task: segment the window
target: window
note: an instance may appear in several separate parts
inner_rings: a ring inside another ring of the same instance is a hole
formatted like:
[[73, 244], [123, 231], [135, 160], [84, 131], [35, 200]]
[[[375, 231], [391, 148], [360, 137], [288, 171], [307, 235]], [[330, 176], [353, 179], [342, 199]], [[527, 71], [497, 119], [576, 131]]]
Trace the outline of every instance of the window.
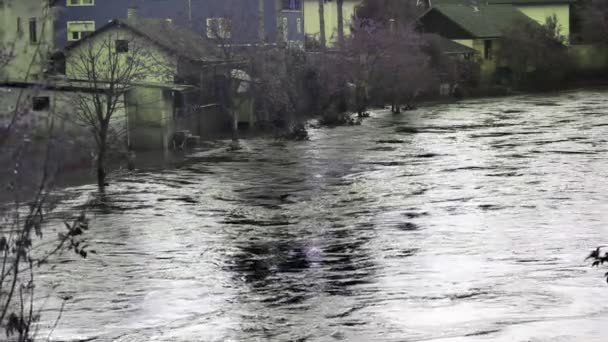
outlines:
[[493, 51], [492, 50], [492, 41], [490, 40], [485, 40], [484, 43], [484, 59], [489, 60], [493, 59], [492, 58]]
[[302, 0], [282, 0], [282, 9], [285, 10], [294, 10], [298, 11], [302, 9]]
[[67, 6], [94, 6], [94, 0], [67, 0]]
[[30, 43], [37, 43], [38, 39], [37, 38], [37, 19], [35, 18], [30, 18], [29, 21], [29, 37]]
[[207, 36], [209, 38], [231, 38], [232, 29], [231, 20], [226, 18], [206, 18]]
[[77, 41], [81, 39], [88, 34], [95, 31], [95, 21], [68, 21], [67, 24], [67, 30], [68, 38], [67, 36], [68, 41]]
[[129, 41], [125, 40], [116, 40], [115, 43], [115, 49], [117, 53], [125, 53], [129, 52]]
[[17, 28], [17, 33], [19, 36], [22, 35], [23, 31], [21, 17], [17, 17], [17, 23], [16, 23], [17, 25], [16, 30]]
[[289, 36], [288, 18], [287, 17], [283, 17], [282, 20], [282, 25], [283, 41], [287, 41]]
[[50, 99], [47, 95], [42, 97], [33, 97], [33, 110], [36, 111], [45, 111], [50, 109]]

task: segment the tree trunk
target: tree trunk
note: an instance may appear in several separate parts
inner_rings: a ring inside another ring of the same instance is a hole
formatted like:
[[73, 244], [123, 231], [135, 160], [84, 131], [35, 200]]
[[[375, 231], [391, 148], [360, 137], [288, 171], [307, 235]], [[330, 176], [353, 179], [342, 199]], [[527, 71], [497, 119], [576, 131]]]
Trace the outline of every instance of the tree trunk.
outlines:
[[338, 28], [338, 40], [340, 47], [342, 47], [344, 42], [344, 22], [343, 1], [345, 0], [337, 0], [337, 8], [338, 14], [337, 12]]
[[238, 110], [234, 109], [232, 109], [233, 126], [232, 129], [232, 140], [234, 141], [238, 141]]
[[326, 47], [326, 33], [325, 29], [324, 4], [325, 0], [319, 0], [318, 4], [319, 16], [320, 33], [319, 37], [320, 47], [323, 51]]
[[101, 190], [107, 185], [106, 180], [106, 171], [105, 167], [107, 148], [107, 143], [108, 123], [101, 123], [100, 133], [99, 139], [98, 152], [96, 165], [97, 171], [97, 177], [98, 186]]

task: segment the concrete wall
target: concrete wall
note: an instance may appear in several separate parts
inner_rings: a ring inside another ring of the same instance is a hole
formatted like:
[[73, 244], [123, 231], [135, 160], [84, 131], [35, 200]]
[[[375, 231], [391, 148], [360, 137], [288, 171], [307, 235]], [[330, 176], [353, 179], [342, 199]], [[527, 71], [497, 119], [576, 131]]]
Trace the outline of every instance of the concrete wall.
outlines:
[[[316, 36], [318, 38], [320, 31], [320, 21], [318, 0], [304, 0], [304, 30], [306, 35]], [[338, 13], [336, 1], [329, 2], [326, 2], [324, 7], [325, 25], [327, 44], [330, 45], [337, 43], [338, 21]], [[350, 35], [350, 25], [356, 6], [360, 4], [360, 0], [344, 0], [343, 10], [344, 28], [345, 35]]]
[[86, 58], [91, 50], [99, 56], [96, 64], [97, 78], [108, 81], [112, 79], [108, 62], [113, 59], [116, 53], [114, 49], [116, 40], [127, 40], [129, 44], [129, 53], [119, 54], [121, 66], [118, 68], [119, 72], [125, 72], [130, 65], [139, 65], [136, 72], [130, 74], [139, 76], [137, 78], [124, 80], [128, 82], [172, 83], [177, 72], [177, 59], [172, 56], [146, 39], [136, 35], [125, 29], [113, 28], [88, 39], [73, 49], [66, 51], [66, 76], [71, 79], [85, 80], [89, 79], [85, 71], [91, 67], [90, 60]]
[[570, 31], [570, 4], [552, 4], [550, 5], [518, 5], [517, 8], [530, 18], [542, 25], [546, 24], [546, 19], [555, 15], [561, 28], [561, 34], [567, 39], [569, 39]]
[[[91, 95], [82, 91], [46, 89], [45, 85], [32, 85], [26, 88], [5, 86], [0, 87], [0, 127], [6, 126], [16, 107], [22, 112], [20, 123], [26, 127], [35, 134], [45, 134], [51, 127], [51, 121], [55, 130], [72, 136], [75, 138], [93, 141], [90, 132], [90, 127], [83, 125], [77, 118], [75, 114], [79, 110], [77, 104], [79, 99], [88, 100]], [[124, 132], [126, 127], [126, 114], [123, 106], [120, 106], [114, 114], [111, 121], [111, 126], [115, 131]], [[33, 102], [35, 97], [49, 97], [49, 108], [42, 110], [34, 110]]]
[[[21, 81], [41, 78], [46, 64], [47, 57], [54, 47], [53, 40], [53, 16], [45, 0], [5, 0], [0, 2], [0, 47], [4, 51], [12, 51], [13, 56], [5, 67], [0, 69], [0, 80], [14, 80]], [[30, 41], [30, 20], [35, 20], [36, 24], [35, 34], [37, 39], [35, 43]]]

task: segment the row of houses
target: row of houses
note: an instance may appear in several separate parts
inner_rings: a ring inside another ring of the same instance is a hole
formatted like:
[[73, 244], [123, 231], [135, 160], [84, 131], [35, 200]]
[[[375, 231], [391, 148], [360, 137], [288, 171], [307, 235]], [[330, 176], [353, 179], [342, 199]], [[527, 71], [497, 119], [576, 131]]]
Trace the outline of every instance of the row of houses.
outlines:
[[[171, 135], [187, 130], [197, 135], [204, 135], [230, 124], [217, 106], [218, 96], [215, 76], [227, 59], [214, 48], [218, 39], [232, 47], [263, 46], [293, 46], [304, 48], [305, 42], [320, 34], [318, 0], [52, 0], [2, 0], [0, 6], [0, 45], [8, 57], [0, 69], [0, 104], [5, 106], [0, 113], [9, 113], [0, 118], [0, 124], [8, 119], [16, 101], [32, 114], [26, 117], [31, 124], [48, 125], [50, 113], [76, 112], [81, 98], [100, 90], [99, 84], [92, 84], [79, 62], [83, 49], [90, 48], [91, 42], [104, 42], [112, 35], [114, 40], [110, 53], [122, 54], [124, 58], [131, 58], [136, 46], [146, 46], [146, 53], [150, 61], [149, 72], [126, 84], [124, 101], [113, 116], [113, 124], [117, 127], [126, 127], [128, 142], [134, 148], [166, 148], [171, 146]], [[255, 118], [251, 101], [237, 93], [238, 125], [250, 125]], [[326, 0], [326, 34], [330, 44], [334, 41], [338, 15], [334, 0]], [[345, 22], [351, 19], [357, 0], [344, 0]], [[184, 75], [184, 69], [197, 70], [197, 75]], [[67, 120], [61, 120], [61, 125], [68, 128], [73, 125]], [[236, 64], [229, 67], [240, 73]]]
[[[226, 59], [217, 52], [218, 39], [232, 47], [265, 46], [294, 46], [305, 49], [307, 41], [316, 38], [320, 33], [319, 0], [103, 0], [1, 0], [0, 5], [0, 43], [9, 56], [0, 70], [0, 97], [1, 113], [11, 110], [11, 104], [24, 89], [31, 93], [26, 104], [35, 115], [31, 122], [43, 124], [48, 121], [48, 112], [68, 112], [74, 110], [73, 99], [100, 90], [78, 64], [84, 48], [113, 39], [107, 53], [122, 55], [125, 60], [133, 57], [138, 46], [146, 46], [146, 53], [150, 60], [149, 72], [126, 85], [124, 102], [114, 117], [116, 125], [126, 127], [129, 144], [135, 148], [168, 148], [171, 143], [171, 136], [177, 132], [188, 130], [198, 135], [214, 131], [216, 126], [231, 125], [217, 108], [217, 70], [230, 67], [239, 74], [238, 63], [226, 66]], [[420, 31], [439, 37], [444, 53], [481, 61], [483, 81], [489, 82], [498, 67], [493, 52], [499, 47], [503, 29], [522, 21], [544, 24], [548, 17], [555, 17], [567, 42], [571, 34], [572, 10], [576, 0], [420, 0], [419, 5], [425, 9], [419, 19]], [[337, 0], [324, 0], [325, 35], [330, 45], [337, 42], [338, 18], [343, 16], [343, 27], [347, 27], [360, 0], [343, 0], [340, 6]], [[254, 119], [252, 103], [244, 97], [238, 99], [238, 124], [251, 124]], [[338, 15], [338, 6], [343, 9], [342, 15]]]
[[[221, 56], [217, 48], [218, 40], [231, 47], [266, 46], [293, 46], [304, 48], [305, 42], [319, 34], [318, 0], [103, 0], [2, 0], [0, 4], [0, 45], [8, 57], [0, 69], [0, 104], [5, 106], [0, 112], [9, 113], [0, 118], [0, 124], [8, 119], [16, 103], [33, 114], [26, 117], [32, 125], [48, 125], [50, 113], [67, 113], [82, 110], [82, 99], [103, 90], [99, 83], [93, 84], [82, 63], [83, 50], [111, 39], [115, 41], [108, 45], [109, 54], [122, 54], [123, 61], [136, 57], [134, 50], [141, 55], [143, 45], [148, 59], [147, 72], [126, 84], [124, 100], [113, 115], [113, 126], [126, 130], [129, 145], [136, 149], [169, 148], [174, 133], [188, 131], [196, 135], [206, 135], [232, 123], [217, 105], [220, 95], [216, 88], [218, 69], [226, 68], [226, 56]], [[237, 92], [237, 125], [250, 125], [255, 119], [252, 102]], [[326, 0], [327, 6], [325, 13], [327, 36], [331, 45], [338, 15], [334, 2]], [[357, 1], [344, 0], [345, 21], [351, 19]], [[56, 118], [63, 127], [77, 129], [68, 119]], [[228, 66], [238, 73], [238, 62]], [[105, 82], [110, 86], [111, 80], [95, 80]]]
[[425, 32], [437, 34], [454, 42], [461, 45], [462, 50], [474, 54], [481, 64], [481, 81], [488, 84], [496, 79], [496, 74], [500, 67], [500, 62], [495, 59], [495, 51], [500, 48], [501, 40], [506, 29], [516, 25], [521, 25], [527, 23], [545, 25], [550, 17], [555, 20], [564, 41], [569, 45], [572, 32], [571, 27], [574, 20], [574, 6], [577, 0], [482, 0], [478, 1], [458, 0], [429, 0], [429, 8], [419, 19], [420, 24]]
[[[138, 17], [161, 20], [180, 27], [187, 28], [203, 37], [212, 38], [210, 27], [221, 27], [225, 38], [230, 39], [231, 43], [244, 45], [262, 42], [269, 44], [286, 42], [290, 44], [303, 46], [307, 38], [319, 36], [319, 21], [318, 0], [119, 0], [2, 0], [0, 4], [0, 37], [2, 44], [17, 43], [14, 49], [17, 57], [13, 65], [5, 69], [4, 78], [22, 78], [29, 65], [29, 61], [42, 51], [61, 50], [104, 26], [114, 19], [125, 19], [130, 11], [138, 11]], [[325, 0], [326, 35], [330, 41], [335, 41], [338, 13], [335, 0]], [[345, 27], [348, 26], [358, 0], [343, 0]], [[35, 43], [43, 45], [37, 51], [25, 48]]]

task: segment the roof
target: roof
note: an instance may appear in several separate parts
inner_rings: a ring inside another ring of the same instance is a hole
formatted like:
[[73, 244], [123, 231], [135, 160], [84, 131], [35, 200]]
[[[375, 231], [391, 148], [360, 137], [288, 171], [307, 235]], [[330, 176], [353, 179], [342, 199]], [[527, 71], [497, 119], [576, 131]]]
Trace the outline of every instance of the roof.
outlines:
[[435, 6], [427, 11], [421, 18], [434, 11], [439, 13], [470, 34], [474, 38], [494, 38], [501, 37], [503, 30], [517, 22], [535, 22], [512, 5], [489, 5], [475, 6], [459, 4], [449, 4], [441, 5], [435, 5]]
[[457, 54], [475, 54], [478, 52], [474, 49], [466, 46], [449, 39], [441, 36], [437, 34], [424, 34], [423, 39], [438, 49], [441, 53], [454, 55]]
[[576, 3], [578, 0], [481, 0], [488, 4], [503, 4], [522, 5], [531, 4], [529, 5], [536, 4], [544, 4], [548, 5], [555, 4], [561, 4]]
[[547, 5], [558, 4], [563, 4], [576, 3], [578, 0], [431, 0], [432, 4], [435, 5], [459, 4], [468, 5], [485, 5], [500, 4], [523, 5], [528, 5], [543, 4]]
[[[48, 90], [71, 91], [94, 92], [100, 92], [106, 90], [112, 83], [100, 81], [94, 86], [91, 81], [83, 80], [71, 80], [63, 78], [56, 78], [43, 81], [5, 80], [7, 81], [0, 82], [0, 87], [30, 88], [35, 87]], [[140, 86], [145, 87], [166, 89], [178, 91], [185, 91], [195, 89], [195, 86], [167, 83], [152, 83], [134, 82], [124, 86], [125, 90], [126, 89], [132, 86]]]
[[211, 63], [216, 62], [221, 62], [218, 50], [216, 46], [198, 34], [189, 29], [172, 24], [162, 19], [136, 18], [138, 19], [115, 19], [94, 32], [78, 41], [71, 44], [66, 47], [66, 51], [71, 50], [99, 34], [113, 28], [120, 28], [128, 30], [150, 41], [156, 45], [174, 54], [191, 60]]

